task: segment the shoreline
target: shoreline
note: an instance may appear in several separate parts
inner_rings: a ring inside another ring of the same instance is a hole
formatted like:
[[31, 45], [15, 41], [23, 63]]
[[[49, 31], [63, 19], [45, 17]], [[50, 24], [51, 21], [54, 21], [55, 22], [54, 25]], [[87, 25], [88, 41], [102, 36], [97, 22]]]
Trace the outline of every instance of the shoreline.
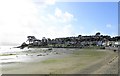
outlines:
[[[96, 50], [94, 49], [89, 49], [91, 50], [85, 49], [80, 50], [82, 49], [78, 50], [80, 49], [76, 50], [71, 50], [74, 52], [70, 53], [68, 54], [70, 55], [65, 55], [65, 57], [61, 55], [63, 57], [57, 57], [59, 58], [55, 57], [46, 59], [42, 61], [33, 62], [23, 63], [19, 63], [12, 66], [11, 65], [11, 69], [10, 71], [10, 66], [2, 69], [3, 73], [7, 73], [8, 74], [12, 73], [13, 75], [13, 73], [16, 74], [67, 74], [71, 73], [72, 74], [77, 73], [77, 71], [81, 70], [88, 67], [88, 66], [95, 65], [92, 63], [96, 62], [95, 63], [102, 59], [104, 60], [102, 61], [104, 61], [107, 59], [107, 55], [108, 56], [112, 58], [112, 56], [116, 56], [116, 53], [112, 52], [114, 51], [106, 50], [104, 51], [100, 49], [101, 50], [97, 49]], [[20, 65], [19, 66], [19, 67], [16, 66]], [[105, 60], [104, 59], [104, 58], [106, 58]], [[9, 68], [8, 70], [7, 68], [8, 68]], [[60, 52], [60, 49], [59, 50]], [[100, 63], [101, 65], [101, 62]], [[17, 69], [18, 68], [20, 69]], [[26, 70], [28, 71], [25, 71]]]

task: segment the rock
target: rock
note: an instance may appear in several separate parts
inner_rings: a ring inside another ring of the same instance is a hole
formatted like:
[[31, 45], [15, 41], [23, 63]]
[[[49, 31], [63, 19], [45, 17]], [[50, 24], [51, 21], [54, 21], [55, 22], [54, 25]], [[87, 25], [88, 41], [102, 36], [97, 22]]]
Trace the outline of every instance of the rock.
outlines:
[[38, 56], [42, 56], [42, 54], [38, 54], [40, 55], [36, 55]]

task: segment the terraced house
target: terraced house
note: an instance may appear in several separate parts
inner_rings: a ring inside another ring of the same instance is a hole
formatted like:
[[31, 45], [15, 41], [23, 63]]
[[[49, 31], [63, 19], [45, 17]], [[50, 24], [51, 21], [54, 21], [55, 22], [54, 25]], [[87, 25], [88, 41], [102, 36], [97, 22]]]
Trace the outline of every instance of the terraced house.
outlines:
[[[26, 42], [26, 46], [27, 45], [30, 47], [35, 47], [33, 46], [42, 47], [58, 47], [56, 48], [65, 47], [63, 48], [70, 47], [80, 47], [78, 48], [82, 47], [80, 48], [84, 47], [97, 46], [106, 46], [104, 47], [108, 46], [112, 46], [117, 47], [120, 45], [119, 43], [120, 39], [120, 36], [113, 37], [111, 38], [110, 36], [106, 35], [101, 35], [99, 32], [94, 35], [86, 36], [79, 35], [76, 37], [72, 37], [58, 38], [52, 39], [43, 37], [42, 40], [38, 39], [37, 40], [34, 36], [30, 36], [26, 37], [28, 38]], [[25, 46], [25, 41], [24, 44]]]

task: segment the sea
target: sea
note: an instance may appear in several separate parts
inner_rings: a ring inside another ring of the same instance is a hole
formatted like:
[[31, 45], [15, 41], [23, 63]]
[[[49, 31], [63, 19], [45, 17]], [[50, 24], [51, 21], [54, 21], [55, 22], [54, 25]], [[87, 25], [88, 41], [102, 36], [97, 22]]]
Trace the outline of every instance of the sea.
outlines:
[[[62, 48], [56, 49], [58, 48], [53, 48], [52, 50], [48, 50], [48, 48], [28, 48], [30, 49], [26, 48], [22, 49], [18, 48], [13, 48], [17, 46], [0, 46], [0, 64], [2, 64], [2, 67], [7, 67], [8, 65], [12, 65], [18, 63], [24, 62], [25, 63], [33, 62], [37, 62], [47, 59], [51, 58], [64, 57], [65, 54], [65, 57], [67, 52], [68, 54], [74, 51], [74, 48], [73, 50], [71, 49], [66, 49]], [[62, 54], [57, 54], [57, 53], [61, 53]]]
[[26, 49], [14, 48], [17, 46], [0, 46], [0, 54], [4, 54], [9, 53], [19, 52], [27, 50], [28, 49]]
[[[24, 59], [25, 55], [9, 55], [12, 54], [18, 54], [23, 51], [26, 51], [27, 49], [13, 48], [17, 46], [0, 46], [0, 63], [2, 66], [8, 64], [15, 62], [25, 61], [27, 59]], [[18, 58], [18, 56], [19, 56], [19, 57]]]
[[[52, 52], [46, 51], [48, 52], [44, 52], [44, 50], [48, 49], [46, 48], [28, 48], [30, 49], [26, 48], [22, 49], [18, 48], [14, 48], [17, 46], [0, 46], [0, 63], [2, 66], [3, 67], [7, 67], [8, 65], [12, 65], [18, 63], [25, 62], [23, 63], [35, 62], [43, 60], [50, 58], [54, 58], [55, 56], [55, 59], [57, 55], [53, 55], [55, 54]], [[42, 54], [42, 56], [39, 56], [39, 54]]]

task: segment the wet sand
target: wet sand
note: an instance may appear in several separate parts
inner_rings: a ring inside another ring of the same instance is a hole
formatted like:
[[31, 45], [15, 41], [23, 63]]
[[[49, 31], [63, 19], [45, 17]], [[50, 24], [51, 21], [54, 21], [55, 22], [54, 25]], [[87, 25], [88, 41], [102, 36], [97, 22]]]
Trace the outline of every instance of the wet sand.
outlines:
[[[20, 53], [22, 54], [26, 54], [27, 52], [27, 59], [26, 59], [23, 61], [19, 61], [15, 63], [3, 64], [2, 69], [2, 73], [5, 74], [84, 74], [97, 74], [95, 73], [104, 74], [109, 74], [112, 73], [107, 71], [111, 70], [110, 65], [107, 65], [115, 56], [116, 58], [109, 64], [113, 65], [113, 67], [115, 71], [115, 72], [111, 74], [117, 73], [117, 68], [114, 68], [114, 67], [114, 65], [118, 66], [116, 64], [117, 62], [117, 53], [115, 53], [112, 51], [107, 50], [87, 49], [64, 49], [59, 48], [59, 49], [56, 48], [48, 51], [52, 51], [51, 53], [46, 51], [47, 54], [48, 52], [48, 55], [42, 56], [36, 56], [41, 53], [32, 51]], [[106, 71], [106, 72], [101, 71], [105, 66], [107, 68]], [[19, 56], [18, 57], [19, 59]]]

